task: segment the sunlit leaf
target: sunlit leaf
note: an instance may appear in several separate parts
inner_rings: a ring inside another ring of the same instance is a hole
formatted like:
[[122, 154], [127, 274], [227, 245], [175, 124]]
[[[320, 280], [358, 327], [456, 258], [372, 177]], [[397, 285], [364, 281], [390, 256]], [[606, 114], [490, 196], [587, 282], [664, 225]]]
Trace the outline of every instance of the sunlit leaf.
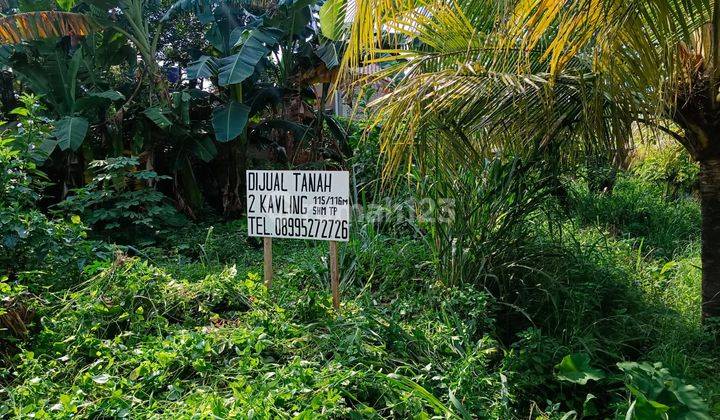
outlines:
[[220, 65], [218, 80], [219, 86], [225, 86], [240, 83], [254, 73], [255, 67], [263, 57], [265, 57], [270, 51], [266, 46], [271, 46], [277, 44], [278, 40], [282, 35], [284, 31], [274, 28], [253, 29], [248, 35], [246, 40], [240, 39], [236, 46], [240, 46], [238, 53], [218, 60]]
[[0, 42], [8, 44], [14, 44], [26, 41], [65, 36], [71, 35], [80, 36], [85, 36], [91, 33], [93, 28], [90, 19], [86, 16], [82, 14], [65, 12], [49, 11], [35, 12], [21, 13], [10, 15], [0, 18]]
[[598, 369], [594, 369], [590, 367], [590, 356], [583, 353], [576, 353], [565, 356], [559, 364], [555, 366], [558, 371], [557, 375], [558, 379], [579, 384], [584, 385], [590, 380], [597, 381], [606, 377], [604, 372]]

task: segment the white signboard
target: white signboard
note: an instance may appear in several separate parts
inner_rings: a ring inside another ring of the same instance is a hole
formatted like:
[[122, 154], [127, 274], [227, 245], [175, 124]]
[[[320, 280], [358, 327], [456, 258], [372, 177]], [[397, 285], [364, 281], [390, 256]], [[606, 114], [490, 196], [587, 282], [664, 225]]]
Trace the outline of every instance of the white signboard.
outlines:
[[278, 171], [248, 170], [246, 179], [248, 230], [249, 236], [324, 240], [333, 241], [349, 241], [349, 173], [345, 171]]

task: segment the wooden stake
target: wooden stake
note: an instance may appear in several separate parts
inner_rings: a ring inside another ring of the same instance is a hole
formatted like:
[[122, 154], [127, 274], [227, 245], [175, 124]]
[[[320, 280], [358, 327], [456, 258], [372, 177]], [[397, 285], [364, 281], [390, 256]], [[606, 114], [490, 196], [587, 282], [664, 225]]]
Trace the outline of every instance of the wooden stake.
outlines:
[[339, 279], [338, 253], [337, 246], [337, 242], [333, 241], [330, 241], [329, 244], [330, 271], [331, 279], [331, 287], [333, 303], [334, 308], [338, 311], [340, 304]]
[[264, 250], [263, 254], [264, 260], [264, 281], [267, 288], [270, 289], [272, 281], [273, 272], [272, 263], [272, 238], [268, 237], [264, 237], [263, 240]]

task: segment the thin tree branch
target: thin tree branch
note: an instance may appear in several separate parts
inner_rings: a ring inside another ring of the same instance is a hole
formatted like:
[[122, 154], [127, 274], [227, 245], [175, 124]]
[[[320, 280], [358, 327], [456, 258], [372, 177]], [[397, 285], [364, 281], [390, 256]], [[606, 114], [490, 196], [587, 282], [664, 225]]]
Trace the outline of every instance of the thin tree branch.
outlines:
[[650, 126], [658, 129], [671, 136], [682, 145], [689, 150], [691, 149], [687, 140], [685, 137], [665, 126], [657, 123], [653, 121], [641, 118], [635, 120], [636, 122]]

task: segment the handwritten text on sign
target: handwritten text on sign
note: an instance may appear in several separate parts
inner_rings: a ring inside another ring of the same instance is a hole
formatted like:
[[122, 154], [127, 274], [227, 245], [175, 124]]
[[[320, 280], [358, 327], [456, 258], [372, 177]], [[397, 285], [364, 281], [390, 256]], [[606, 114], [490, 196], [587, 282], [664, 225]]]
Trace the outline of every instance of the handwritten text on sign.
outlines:
[[270, 171], [252, 170], [247, 172], [248, 236], [308, 239], [338, 241], [349, 241], [349, 173], [342, 171]]

